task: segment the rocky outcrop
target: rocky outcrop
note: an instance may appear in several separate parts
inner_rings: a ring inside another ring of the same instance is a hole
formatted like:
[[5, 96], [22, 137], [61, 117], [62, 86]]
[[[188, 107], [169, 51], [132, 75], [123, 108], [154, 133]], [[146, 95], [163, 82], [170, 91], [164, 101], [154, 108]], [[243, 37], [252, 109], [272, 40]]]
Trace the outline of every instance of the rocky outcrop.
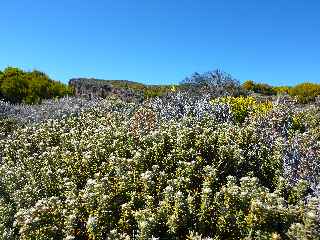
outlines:
[[75, 92], [75, 95], [79, 97], [84, 97], [89, 98], [100, 97], [104, 98], [111, 94], [112, 90], [112, 85], [110, 84], [106, 81], [96, 79], [82, 78], [74, 78], [69, 81], [69, 86], [73, 87]]
[[136, 100], [140, 101], [143, 97], [143, 92], [141, 91], [135, 90], [128, 87], [119, 86], [115, 86], [111, 83], [115, 82], [117, 83], [121, 82], [125, 83], [122, 85], [126, 86], [125, 82], [126, 83], [133, 83], [133, 82], [117, 80], [103, 80], [91, 78], [74, 78], [69, 80], [69, 86], [73, 87], [75, 92], [75, 96], [79, 97], [92, 98], [105, 98], [112, 95], [116, 96], [124, 100]]

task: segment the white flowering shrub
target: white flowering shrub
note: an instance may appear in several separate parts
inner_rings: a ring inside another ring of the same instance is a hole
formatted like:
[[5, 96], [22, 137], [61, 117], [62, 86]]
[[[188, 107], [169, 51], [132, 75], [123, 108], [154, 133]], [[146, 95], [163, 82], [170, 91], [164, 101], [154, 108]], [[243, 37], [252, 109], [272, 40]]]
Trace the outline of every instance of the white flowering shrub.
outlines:
[[304, 115], [313, 115], [297, 121], [300, 110], [281, 105], [274, 106], [263, 114], [247, 113], [245, 118], [238, 121], [234, 118], [231, 104], [224, 102], [213, 102], [204, 96], [198, 96], [193, 102], [181, 93], [151, 100], [142, 104], [125, 102], [115, 99], [91, 102], [75, 111], [66, 109], [67, 114], [35, 118], [27, 124], [20, 113], [6, 115], [20, 124], [0, 128], [1, 137], [0, 144], [0, 235], [2, 239], [320, 239], [319, 148], [316, 119], [317, 110], [304, 109]]
[[20, 122], [27, 123], [41, 122], [50, 119], [60, 119], [65, 118], [69, 116], [78, 116], [82, 112], [89, 110], [96, 109], [104, 109], [117, 108], [117, 104], [113, 102], [120, 102], [118, 101], [112, 101], [114, 104], [110, 106], [109, 102], [98, 98], [94, 99], [90, 99], [71, 97], [64, 97], [54, 100], [55, 99], [47, 100], [43, 100], [41, 104], [35, 105], [17, 104], [13, 104], [6, 102], [0, 101], [0, 117], [4, 117], [8, 118], [15, 119]]
[[192, 117], [196, 120], [200, 120], [206, 117], [214, 118], [220, 121], [227, 121], [231, 120], [231, 115], [229, 106], [222, 102], [219, 104], [211, 104], [210, 101], [211, 99], [209, 94], [195, 95], [187, 91], [185, 92], [181, 91], [161, 97], [154, 98], [145, 103], [145, 105], [153, 110], [158, 116], [160, 120], [167, 121], [173, 120], [177, 121], [183, 118], [188, 117]]

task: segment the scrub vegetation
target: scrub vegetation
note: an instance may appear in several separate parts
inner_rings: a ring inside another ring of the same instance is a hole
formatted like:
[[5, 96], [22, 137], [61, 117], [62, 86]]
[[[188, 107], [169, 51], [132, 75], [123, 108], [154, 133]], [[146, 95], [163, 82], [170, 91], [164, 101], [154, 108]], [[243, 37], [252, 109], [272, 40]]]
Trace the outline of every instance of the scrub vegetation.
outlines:
[[[284, 90], [274, 96], [271, 90], [266, 94], [261, 90], [268, 87], [251, 88], [248, 83], [242, 85], [230, 75], [220, 71], [192, 75], [177, 86], [167, 86], [165, 92], [136, 100], [123, 99], [111, 94], [103, 98], [70, 96], [73, 91], [68, 86], [48, 80], [47, 76], [32, 72], [25, 73], [15, 70], [10, 82], [27, 74], [39, 76], [50, 84], [61, 86], [59, 94], [39, 96], [43, 103], [30, 105], [28, 95], [10, 94], [0, 91], [5, 100], [0, 102], [0, 239], [194, 239], [320, 239], [320, 107], [315, 103], [318, 84], [304, 84], [289, 88], [289, 94]], [[1, 75], [1, 89], [5, 89], [11, 70], [7, 68]], [[294, 96], [307, 96], [306, 102]]]

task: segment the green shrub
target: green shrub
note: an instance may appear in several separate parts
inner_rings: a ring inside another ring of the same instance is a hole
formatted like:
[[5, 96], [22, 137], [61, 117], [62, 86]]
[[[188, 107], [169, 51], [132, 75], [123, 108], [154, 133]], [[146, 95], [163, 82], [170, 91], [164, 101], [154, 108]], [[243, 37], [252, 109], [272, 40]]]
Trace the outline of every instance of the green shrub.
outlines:
[[289, 94], [290, 92], [291, 87], [289, 86], [276, 86], [278, 87], [273, 87], [273, 90], [278, 94]]
[[59, 82], [51, 80], [47, 75], [41, 72], [35, 70], [31, 72], [25, 72], [17, 68], [7, 67], [0, 76], [0, 95], [4, 100], [9, 101], [13, 103], [21, 103], [23, 102], [29, 104], [40, 103], [42, 99], [47, 99], [56, 97], [60, 97], [73, 94], [72, 89], [65, 85]]
[[273, 87], [267, 84], [260, 83], [256, 83], [250, 80], [247, 81], [246, 81], [242, 84], [242, 88], [245, 90], [249, 91], [253, 91], [253, 92], [262, 94], [267, 95], [275, 95], [276, 93], [273, 88]]

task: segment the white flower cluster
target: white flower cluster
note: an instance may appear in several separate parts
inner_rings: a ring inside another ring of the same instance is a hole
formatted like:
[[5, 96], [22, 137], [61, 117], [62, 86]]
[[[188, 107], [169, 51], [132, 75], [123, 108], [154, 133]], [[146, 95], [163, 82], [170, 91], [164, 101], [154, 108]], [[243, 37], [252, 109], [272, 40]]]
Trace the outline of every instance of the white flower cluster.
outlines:
[[[47, 118], [36, 111], [37, 118], [31, 114], [33, 124], [19, 125], [15, 129], [6, 128], [0, 143], [0, 236], [5, 239], [240, 239], [320, 239], [320, 199], [319, 190], [320, 172], [319, 168], [320, 138], [318, 121], [320, 110], [304, 110], [304, 121], [300, 121], [296, 112], [280, 104], [264, 115], [251, 115], [242, 123], [233, 121], [230, 105], [224, 103], [212, 105], [206, 96], [197, 96], [191, 100], [181, 92], [175, 95], [152, 100], [141, 104], [123, 102], [115, 99], [83, 103], [79, 111], [75, 105], [80, 99], [63, 99], [53, 107]], [[141, 113], [146, 107], [156, 123], [147, 131], [136, 132], [130, 129], [137, 112]], [[30, 111], [1, 104], [4, 114], [22, 120]], [[70, 106], [75, 110], [66, 110], [67, 114], [55, 113], [60, 106], [62, 112]], [[48, 103], [33, 108], [42, 108], [44, 113]], [[9, 113], [14, 108], [20, 109], [18, 113]], [[63, 108], [63, 101], [70, 102]]]

